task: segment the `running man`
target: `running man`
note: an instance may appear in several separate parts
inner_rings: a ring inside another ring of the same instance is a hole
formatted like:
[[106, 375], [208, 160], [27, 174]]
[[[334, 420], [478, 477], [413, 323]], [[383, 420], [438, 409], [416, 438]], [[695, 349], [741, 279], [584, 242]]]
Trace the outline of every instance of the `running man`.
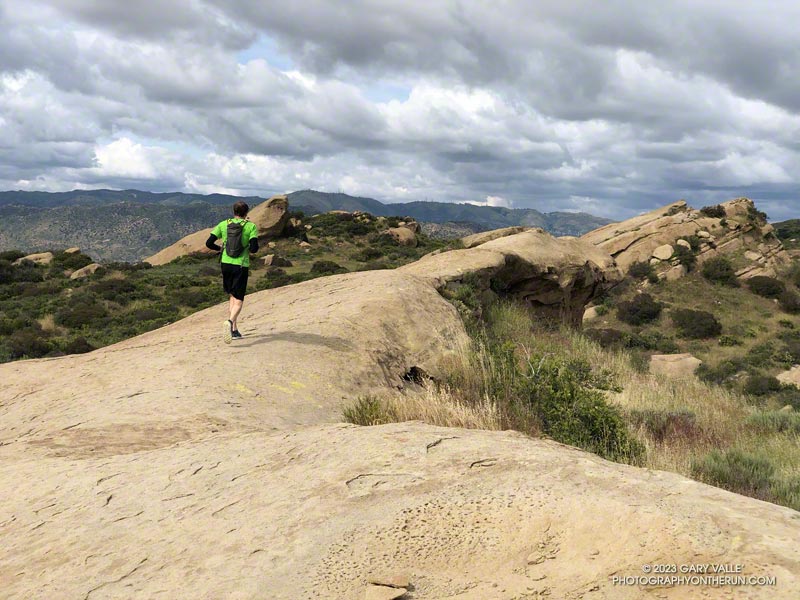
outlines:
[[[206, 243], [208, 248], [221, 253], [221, 268], [224, 291], [229, 294], [229, 318], [223, 323], [223, 340], [227, 345], [233, 340], [243, 337], [238, 330], [237, 319], [242, 309], [247, 286], [250, 258], [250, 254], [258, 251], [258, 233], [256, 225], [246, 218], [249, 211], [248, 205], [242, 201], [237, 201], [233, 206], [234, 217], [220, 222], [212, 231]], [[222, 239], [222, 248], [215, 243], [217, 239]]]

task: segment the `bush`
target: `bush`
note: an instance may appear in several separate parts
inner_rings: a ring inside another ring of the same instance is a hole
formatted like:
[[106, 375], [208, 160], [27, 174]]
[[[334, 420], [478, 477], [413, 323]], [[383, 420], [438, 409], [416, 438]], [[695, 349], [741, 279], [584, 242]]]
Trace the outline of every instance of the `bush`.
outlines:
[[11, 359], [30, 358], [37, 358], [42, 357], [50, 353], [53, 349], [52, 345], [45, 339], [44, 334], [40, 327], [35, 327], [31, 326], [18, 330], [11, 334], [9, 341], [10, 353]]
[[353, 254], [353, 259], [362, 262], [368, 262], [374, 260], [381, 259], [384, 255], [384, 251], [380, 248], [372, 246], [369, 246]]
[[777, 378], [767, 375], [755, 374], [748, 377], [744, 386], [745, 393], [755, 396], [763, 396], [771, 394], [780, 390], [782, 386], [780, 382]]
[[771, 277], [763, 276], [756, 276], [747, 280], [747, 285], [752, 292], [763, 297], [777, 299], [785, 290], [784, 284], [779, 280]]
[[710, 259], [703, 264], [701, 273], [704, 278], [711, 282], [733, 287], [739, 287], [739, 282], [732, 264], [729, 259], [723, 256], [719, 256]]
[[327, 260], [320, 260], [313, 263], [310, 269], [310, 272], [317, 275], [333, 274], [346, 272], [348, 270], [335, 262]]
[[121, 305], [127, 304], [132, 298], [137, 289], [135, 285], [130, 281], [126, 279], [104, 279], [90, 285], [88, 291], [106, 300], [113, 301]]
[[108, 312], [101, 304], [90, 298], [83, 298], [76, 301], [73, 299], [69, 306], [63, 308], [56, 312], [55, 317], [56, 324], [71, 328], [79, 328], [90, 325], [95, 324], [100, 320], [108, 316]]
[[787, 433], [800, 434], [800, 413], [780, 411], [768, 411], [752, 414], [748, 419], [748, 425], [765, 432], [776, 433]]
[[80, 336], [72, 340], [64, 346], [64, 352], [68, 354], [80, 354], [90, 352], [96, 348], [88, 342], [84, 337]]
[[65, 270], [69, 270], [74, 271], [84, 267], [94, 262], [92, 258], [79, 252], [73, 253], [67, 253], [62, 251], [54, 253], [54, 257], [51, 266], [52, 269]]
[[718, 204], [718, 205], [707, 206], [700, 209], [700, 213], [706, 217], [717, 218], [721, 219], [726, 217], [726, 212], [724, 207]]
[[692, 339], [704, 339], [719, 336], [722, 331], [722, 326], [712, 313], [704, 311], [699, 311], [688, 309], [676, 309], [671, 311], [671, 318], [681, 337]]
[[343, 417], [346, 422], [364, 426], [368, 426], [384, 424], [392, 422], [391, 416], [384, 406], [380, 399], [374, 396], [360, 396], [352, 406], [344, 408], [343, 413]]
[[748, 214], [748, 219], [752, 222], [756, 224], [765, 224], [768, 219], [768, 215], [764, 212], [759, 210], [753, 205], [749, 205], [747, 210]]
[[679, 264], [683, 265], [687, 271], [692, 271], [696, 265], [697, 259], [695, 252], [693, 250], [682, 245], [676, 245], [675, 247], [674, 258], [678, 259]]
[[282, 268], [270, 268], [264, 276], [258, 282], [256, 286], [256, 290], [270, 289], [287, 285], [293, 282], [292, 277], [286, 273]]
[[628, 275], [636, 279], [645, 279], [652, 283], [657, 283], [659, 280], [653, 266], [647, 261], [640, 261], [632, 263], [628, 271]]
[[719, 339], [719, 345], [723, 347], [727, 347], [740, 346], [744, 343], [738, 338], [731, 335], [722, 335]]
[[699, 236], [695, 235], [689, 235], [684, 238], [690, 245], [691, 250], [695, 253], [699, 252], [702, 244], [702, 240]]
[[739, 357], [735, 357], [720, 362], [716, 367], [711, 367], [708, 363], [704, 363], [699, 366], [696, 372], [698, 378], [707, 383], [711, 383], [720, 385], [730, 382], [735, 375], [747, 370], [747, 364], [743, 358]]
[[784, 311], [791, 314], [796, 314], [800, 313], [800, 295], [790, 290], [784, 290], [778, 297], [779, 304]]
[[602, 393], [592, 388], [592, 383], [585, 369], [577, 369], [567, 361], [550, 356], [539, 358], [535, 374], [528, 378], [525, 392], [520, 398], [540, 421], [543, 431], [557, 441], [576, 446], [613, 460], [635, 461], [643, 452], [643, 447], [630, 435], [624, 420], [617, 408], [607, 403]]
[[0, 252], [0, 261], [6, 261], [11, 263], [23, 257], [27, 254], [18, 250], [8, 250]]
[[700, 436], [700, 431], [696, 421], [696, 416], [693, 412], [686, 410], [671, 411], [646, 409], [644, 410], [633, 410], [628, 413], [631, 421], [634, 425], [644, 428], [647, 432], [656, 442], [661, 443], [668, 440], [678, 440], [695, 439]]
[[692, 468], [694, 476], [713, 485], [741, 494], [763, 499], [771, 498], [770, 489], [775, 471], [774, 465], [766, 459], [734, 449], [723, 452], [714, 450], [701, 459], [693, 463]]
[[663, 307], [660, 303], [654, 300], [652, 296], [643, 293], [636, 296], [630, 301], [619, 303], [617, 309], [617, 317], [624, 322], [636, 326], [651, 322], [655, 320], [659, 317]]

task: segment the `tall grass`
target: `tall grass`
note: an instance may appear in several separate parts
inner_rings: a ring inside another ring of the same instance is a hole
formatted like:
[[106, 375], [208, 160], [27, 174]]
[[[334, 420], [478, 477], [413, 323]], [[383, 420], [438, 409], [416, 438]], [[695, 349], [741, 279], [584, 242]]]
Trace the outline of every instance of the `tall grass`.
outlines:
[[[421, 420], [435, 425], [497, 430], [514, 429], [533, 436], [548, 436], [614, 460], [680, 473], [727, 489], [800, 509], [800, 424], [798, 414], [754, 407], [738, 392], [693, 378], [675, 379], [650, 374], [629, 351], [604, 349], [580, 332], [540, 321], [523, 305], [502, 301], [483, 309], [480, 325], [470, 325], [471, 344], [448, 360], [443, 381], [426, 381], [420, 394], [398, 394], [371, 401], [381, 414], [379, 422]], [[365, 421], [351, 415], [351, 422]]]

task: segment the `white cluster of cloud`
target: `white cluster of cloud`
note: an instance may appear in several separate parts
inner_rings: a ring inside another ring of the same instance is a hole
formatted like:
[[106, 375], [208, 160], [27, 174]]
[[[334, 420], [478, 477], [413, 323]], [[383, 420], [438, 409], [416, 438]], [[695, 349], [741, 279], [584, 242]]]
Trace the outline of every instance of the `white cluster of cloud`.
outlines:
[[0, 6], [0, 189], [62, 190], [85, 186], [268, 195], [277, 192], [308, 188], [371, 196], [387, 201], [437, 200], [554, 210], [584, 210], [617, 219], [682, 197], [699, 206], [741, 195], [752, 196], [774, 219], [793, 216], [800, 182], [800, 51], [795, 32], [800, 6], [792, 3], [701, 0], [668, 3], [555, 1], [486, 3], [478, 0], [427, 1], [355, 0], [346, 3], [312, 0], [245, 2], [226, 0], [107, 2], [103, 0], [5, 0]]

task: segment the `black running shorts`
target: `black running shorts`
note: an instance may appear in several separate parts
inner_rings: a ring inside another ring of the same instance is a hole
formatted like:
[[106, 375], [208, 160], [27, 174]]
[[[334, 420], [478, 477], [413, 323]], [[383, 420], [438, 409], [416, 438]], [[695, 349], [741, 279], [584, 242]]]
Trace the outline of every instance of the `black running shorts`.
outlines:
[[244, 300], [246, 292], [248, 277], [248, 268], [238, 265], [234, 265], [226, 263], [221, 263], [224, 291], [239, 300]]

